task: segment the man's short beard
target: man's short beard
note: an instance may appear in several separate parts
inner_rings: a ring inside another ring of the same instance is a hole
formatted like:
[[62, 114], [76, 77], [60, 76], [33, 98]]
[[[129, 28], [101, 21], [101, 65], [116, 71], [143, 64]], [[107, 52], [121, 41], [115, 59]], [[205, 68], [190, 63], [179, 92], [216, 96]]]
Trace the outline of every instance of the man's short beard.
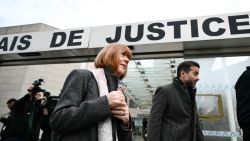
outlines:
[[193, 87], [195, 86], [195, 82], [191, 81], [193, 80], [188, 80], [184, 83], [188, 86]]

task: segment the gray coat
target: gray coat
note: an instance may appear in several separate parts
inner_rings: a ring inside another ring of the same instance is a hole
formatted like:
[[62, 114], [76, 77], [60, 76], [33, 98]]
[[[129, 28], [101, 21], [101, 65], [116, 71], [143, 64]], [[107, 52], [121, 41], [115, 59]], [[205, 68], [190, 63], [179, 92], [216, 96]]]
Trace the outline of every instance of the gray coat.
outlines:
[[[60, 99], [53, 112], [50, 118], [50, 124], [53, 131], [52, 134], [52, 141], [98, 141], [98, 122], [99, 122], [111, 116], [111, 110], [106, 96], [99, 97], [99, 92], [97, 83], [91, 71], [86, 70], [82, 70], [74, 70], [70, 73], [65, 82], [62, 90], [60, 95]], [[131, 132], [129, 128], [122, 127], [121, 123], [118, 119], [112, 118], [113, 136], [115, 135], [115, 127], [116, 129], [119, 141], [127, 141], [131, 140]], [[105, 68], [105, 75], [107, 79], [108, 87], [109, 91], [117, 90], [118, 79], [116, 76], [112, 75], [110, 70]]]
[[153, 101], [153, 104], [151, 109], [150, 116], [148, 124], [148, 141], [203, 141], [204, 139], [199, 123], [197, 115], [197, 111], [195, 99], [195, 89], [188, 89], [184, 87], [179, 79], [175, 78], [171, 84], [157, 88]]

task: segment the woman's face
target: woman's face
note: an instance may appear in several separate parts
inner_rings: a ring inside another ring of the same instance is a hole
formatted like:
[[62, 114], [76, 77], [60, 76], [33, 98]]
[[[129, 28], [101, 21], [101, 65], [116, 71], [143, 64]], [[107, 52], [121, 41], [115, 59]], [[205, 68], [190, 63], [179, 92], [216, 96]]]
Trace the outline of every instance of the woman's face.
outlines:
[[118, 77], [122, 76], [125, 72], [127, 68], [129, 61], [128, 57], [126, 55], [125, 56], [123, 52], [122, 54], [121, 52], [120, 56], [119, 60], [120, 58], [120, 63], [117, 70], [116, 74]]

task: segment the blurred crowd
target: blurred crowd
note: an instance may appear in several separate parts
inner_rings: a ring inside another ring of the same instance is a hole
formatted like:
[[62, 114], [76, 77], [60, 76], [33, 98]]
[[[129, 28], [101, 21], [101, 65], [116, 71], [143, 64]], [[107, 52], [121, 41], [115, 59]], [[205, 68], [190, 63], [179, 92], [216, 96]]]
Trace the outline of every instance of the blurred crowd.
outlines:
[[[50, 92], [46, 91], [46, 90], [41, 88], [40, 86], [43, 79], [39, 79], [34, 81], [34, 82], [27, 90], [27, 94], [17, 100], [17, 99], [12, 98], [7, 101], [7, 105], [10, 111], [7, 113], [1, 116], [0, 120], [3, 124], [1, 131], [1, 141], [36, 141], [40, 139], [42, 141], [51, 141], [51, 129], [49, 125], [49, 117], [55, 106], [57, 102], [58, 97], [50, 96]], [[40, 136], [41, 133], [41, 138]]]

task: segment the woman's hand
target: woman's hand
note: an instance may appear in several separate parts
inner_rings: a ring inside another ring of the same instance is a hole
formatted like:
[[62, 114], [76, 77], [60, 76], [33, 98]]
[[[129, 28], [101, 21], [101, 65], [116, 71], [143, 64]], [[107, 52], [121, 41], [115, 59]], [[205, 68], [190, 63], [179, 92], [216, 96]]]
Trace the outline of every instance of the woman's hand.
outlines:
[[115, 108], [113, 107], [117, 107], [121, 106], [124, 107], [126, 105], [125, 98], [125, 96], [121, 93], [123, 92], [117, 91], [113, 91], [111, 92], [106, 95], [108, 100], [108, 102], [110, 106], [111, 109]]
[[116, 118], [121, 120], [123, 124], [127, 126], [129, 122], [129, 110], [128, 106], [125, 101], [125, 97], [122, 92], [118, 90], [119, 91], [113, 91], [109, 93], [106, 95], [108, 99], [109, 104], [111, 109], [112, 115]]
[[112, 113], [115, 118], [116, 116], [116, 118], [121, 120], [123, 124], [127, 126], [129, 122], [129, 109], [127, 104], [124, 106], [119, 106], [115, 107], [112, 109], [111, 110]]

